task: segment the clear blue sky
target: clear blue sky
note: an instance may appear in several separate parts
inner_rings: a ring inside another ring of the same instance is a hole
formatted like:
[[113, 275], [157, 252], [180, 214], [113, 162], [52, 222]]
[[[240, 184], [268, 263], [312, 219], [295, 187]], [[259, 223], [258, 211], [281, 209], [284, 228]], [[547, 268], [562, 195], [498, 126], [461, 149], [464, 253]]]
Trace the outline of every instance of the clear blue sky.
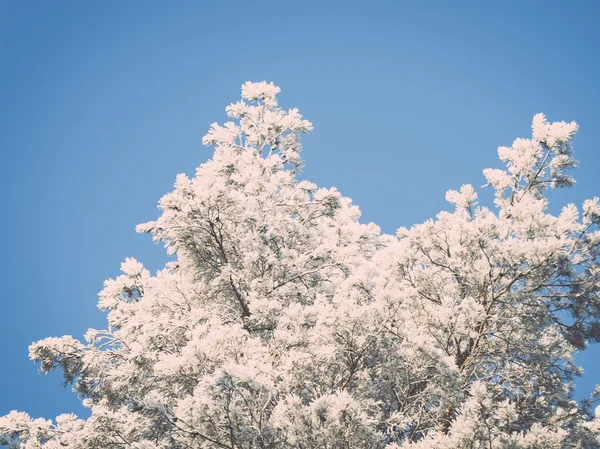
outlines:
[[[71, 392], [60, 388], [60, 376], [41, 377], [27, 357], [27, 345], [44, 337], [71, 334], [79, 338], [90, 327], [105, 328], [104, 316], [94, 307], [104, 279], [117, 275], [120, 262], [133, 255], [154, 271], [165, 261], [164, 251], [133, 231], [136, 224], [157, 218], [157, 199], [170, 190], [177, 172], [193, 174], [195, 167], [212, 155], [200, 142], [211, 122], [224, 120], [224, 106], [238, 99], [242, 82], [271, 80], [282, 88], [280, 99], [284, 107], [297, 107], [316, 127], [305, 140], [305, 177], [323, 186], [335, 186], [361, 206], [364, 221], [375, 221], [387, 232], [425, 220], [446, 207], [444, 192], [465, 183], [483, 185], [482, 168], [499, 166], [495, 148], [530, 135], [531, 117], [542, 111], [552, 120], [577, 120], [582, 128], [576, 139], [576, 157], [581, 161], [575, 189], [552, 195], [554, 211], [567, 201], [580, 202], [600, 193], [600, 158], [596, 134], [600, 128], [600, 3], [594, 1], [412, 2], [392, 1], [358, 2], [176, 1], [0, 1], [0, 125], [2, 213], [0, 223], [4, 252], [1, 259], [0, 328], [3, 362], [0, 372], [0, 416], [15, 408], [49, 418], [61, 413], [83, 410]], [[581, 358], [588, 375], [578, 383], [581, 392], [600, 380], [600, 362], [591, 356]]]

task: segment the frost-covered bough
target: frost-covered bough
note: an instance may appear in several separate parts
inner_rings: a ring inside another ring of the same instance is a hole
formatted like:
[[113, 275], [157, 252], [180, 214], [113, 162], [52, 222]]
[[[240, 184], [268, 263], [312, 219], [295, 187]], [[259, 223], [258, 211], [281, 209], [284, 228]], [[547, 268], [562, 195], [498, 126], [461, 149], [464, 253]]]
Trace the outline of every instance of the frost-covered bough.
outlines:
[[193, 180], [179, 174], [173, 192], [160, 199], [161, 218], [137, 228], [165, 245], [173, 260], [154, 276], [132, 258], [122, 264], [123, 275], [106, 282], [98, 304], [108, 317], [108, 329], [88, 331], [85, 344], [71, 337], [45, 339], [30, 346], [31, 358], [40, 364], [42, 373], [59, 368], [92, 415], [87, 420], [64, 414], [51, 421], [13, 412], [0, 419], [0, 442], [14, 448], [374, 449], [419, 448], [599, 448], [600, 422], [593, 410], [598, 394], [580, 403], [573, 400], [574, 378], [582, 373], [573, 360], [574, 353], [600, 338], [599, 199], [585, 201], [581, 210], [568, 204], [557, 217], [547, 212], [546, 189], [573, 184], [566, 171], [576, 165], [570, 147], [576, 123], [548, 123], [540, 113], [533, 120], [533, 139], [519, 139], [498, 151], [507, 168], [483, 171], [495, 193], [495, 211], [477, 205], [475, 189], [467, 185], [446, 195], [456, 209], [392, 236], [381, 235], [376, 225], [359, 223], [359, 209], [334, 189], [321, 189], [297, 178], [301, 165], [299, 136], [313, 128], [295, 109], [284, 111], [276, 103], [277, 87], [263, 82], [244, 84], [241, 101], [226, 108], [233, 122], [213, 124], [203, 143], [216, 147], [213, 159], [199, 167]]

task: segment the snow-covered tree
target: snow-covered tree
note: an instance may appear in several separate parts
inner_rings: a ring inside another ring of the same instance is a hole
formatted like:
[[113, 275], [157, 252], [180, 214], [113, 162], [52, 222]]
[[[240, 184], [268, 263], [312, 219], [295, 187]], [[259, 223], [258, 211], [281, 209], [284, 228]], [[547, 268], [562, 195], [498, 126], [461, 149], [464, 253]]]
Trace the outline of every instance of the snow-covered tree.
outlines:
[[495, 211], [477, 205], [477, 193], [469, 184], [445, 196], [456, 208], [410, 229], [399, 228], [397, 236], [382, 235], [376, 225], [359, 223], [360, 210], [334, 189], [323, 189], [297, 178], [302, 165], [300, 135], [313, 128], [295, 109], [284, 111], [276, 103], [277, 86], [263, 82], [244, 84], [241, 101], [226, 108], [233, 121], [211, 127], [203, 142], [216, 148], [212, 159], [198, 168], [194, 179], [178, 174], [174, 191], [160, 199], [161, 217], [137, 228], [165, 246], [173, 260], [153, 276], [134, 258], [121, 264], [123, 274], [105, 282], [98, 304], [107, 314], [107, 330], [89, 330], [83, 343], [69, 336], [32, 343], [29, 354], [44, 373], [58, 368], [91, 412], [87, 420], [64, 414], [51, 421], [14, 411], [0, 419], [0, 443], [12, 448], [273, 449], [522, 448], [600, 448], [600, 411], [591, 410], [600, 392], [579, 404], [573, 399], [574, 379], [582, 373], [573, 360], [575, 352], [600, 339], [599, 198], [586, 201], [581, 210], [570, 203], [557, 217], [548, 212], [547, 189], [572, 185], [567, 170], [575, 166], [571, 145], [576, 123], [548, 123], [541, 113], [533, 118], [533, 136], [498, 150], [506, 168], [483, 171], [495, 195]]

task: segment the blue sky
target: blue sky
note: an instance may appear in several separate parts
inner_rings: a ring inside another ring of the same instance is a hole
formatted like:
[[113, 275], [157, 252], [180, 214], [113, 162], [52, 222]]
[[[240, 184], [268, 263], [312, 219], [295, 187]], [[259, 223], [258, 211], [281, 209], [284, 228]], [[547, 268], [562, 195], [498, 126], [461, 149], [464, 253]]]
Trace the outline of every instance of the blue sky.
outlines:
[[[552, 209], [600, 194], [600, 158], [595, 134], [600, 128], [600, 27], [600, 4], [594, 1], [416, 2], [292, 2], [236, 1], [216, 2], [103, 1], [10, 2], [0, 0], [0, 126], [2, 213], [0, 224], [5, 254], [1, 261], [0, 336], [4, 358], [0, 378], [0, 416], [15, 408], [49, 418], [61, 413], [83, 411], [76, 397], [59, 386], [60, 375], [40, 376], [27, 357], [27, 345], [44, 337], [71, 334], [78, 338], [89, 328], [105, 328], [104, 316], [96, 309], [96, 295], [105, 279], [116, 276], [123, 258], [133, 255], [154, 271], [165, 261], [163, 248], [154, 246], [149, 237], [135, 234], [134, 225], [157, 218], [157, 200], [171, 188], [177, 172], [193, 174], [195, 167], [212, 155], [200, 142], [211, 122], [224, 120], [224, 106], [238, 99], [243, 81], [272, 81], [283, 89], [279, 99], [284, 107], [297, 107], [315, 126], [315, 131], [304, 139], [305, 177], [323, 186], [335, 186], [362, 208], [364, 221], [375, 221], [386, 232], [421, 222], [447, 207], [444, 191], [464, 184], [483, 185], [482, 168], [499, 166], [495, 148], [530, 135], [531, 117], [541, 111], [551, 120], [577, 121], [580, 125], [574, 154], [581, 161], [575, 189], [552, 193]], [[577, 385], [584, 393], [600, 380], [600, 352], [597, 348], [581, 358], [587, 374]]]

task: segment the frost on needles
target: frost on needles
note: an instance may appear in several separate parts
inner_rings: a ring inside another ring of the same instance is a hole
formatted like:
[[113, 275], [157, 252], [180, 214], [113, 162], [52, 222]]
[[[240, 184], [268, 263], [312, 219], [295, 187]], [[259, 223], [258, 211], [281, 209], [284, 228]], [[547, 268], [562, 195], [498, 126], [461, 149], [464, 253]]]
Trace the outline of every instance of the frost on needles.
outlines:
[[58, 368], [92, 414], [87, 420], [66, 413], [51, 421], [14, 411], [0, 419], [0, 442], [12, 448], [258, 449], [537, 448], [600, 447], [600, 411], [593, 410], [600, 391], [578, 404], [573, 398], [574, 379], [582, 373], [572, 356], [600, 338], [599, 198], [586, 201], [581, 208], [569, 203], [557, 217], [548, 212], [547, 189], [573, 185], [569, 170], [575, 166], [571, 145], [576, 123], [548, 123], [541, 113], [533, 118], [533, 138], [518, 140], [497, 152], [505, 167], [483, 171], [496, 198], [494, 211], [478, 205], [476, 189], [467, 184], [445, 196], [456, 208], [422, 224], [399, 229], [396, 236], [382, 235], [376, 225], [359, 223], [360, 210], [335, 189], [324, 189], [297, 177], [302, 166], [300, 136], [313, 128], [295, 109], [282, 110], [276, 102], [277, 86], [263, 82], [244, 84], [241, 101], [226, 108], [232, 122], [213, 124], [202, 142], [215, 148], [214, 157], [197, 169], [195, 178], [177, 175], [174, 191], [160, 199], [161, 217], [137, 228], [165, 246], [174, 259], [153, 276], [137, 260], [127, 258], [121, 267], [123, 274], [105, 282], [98, 306], [107, 313], [107, 330], [89, 330], [82, 343], [70, 336], [46, 339], [31, 345], [30, 356], [44, 373]]

